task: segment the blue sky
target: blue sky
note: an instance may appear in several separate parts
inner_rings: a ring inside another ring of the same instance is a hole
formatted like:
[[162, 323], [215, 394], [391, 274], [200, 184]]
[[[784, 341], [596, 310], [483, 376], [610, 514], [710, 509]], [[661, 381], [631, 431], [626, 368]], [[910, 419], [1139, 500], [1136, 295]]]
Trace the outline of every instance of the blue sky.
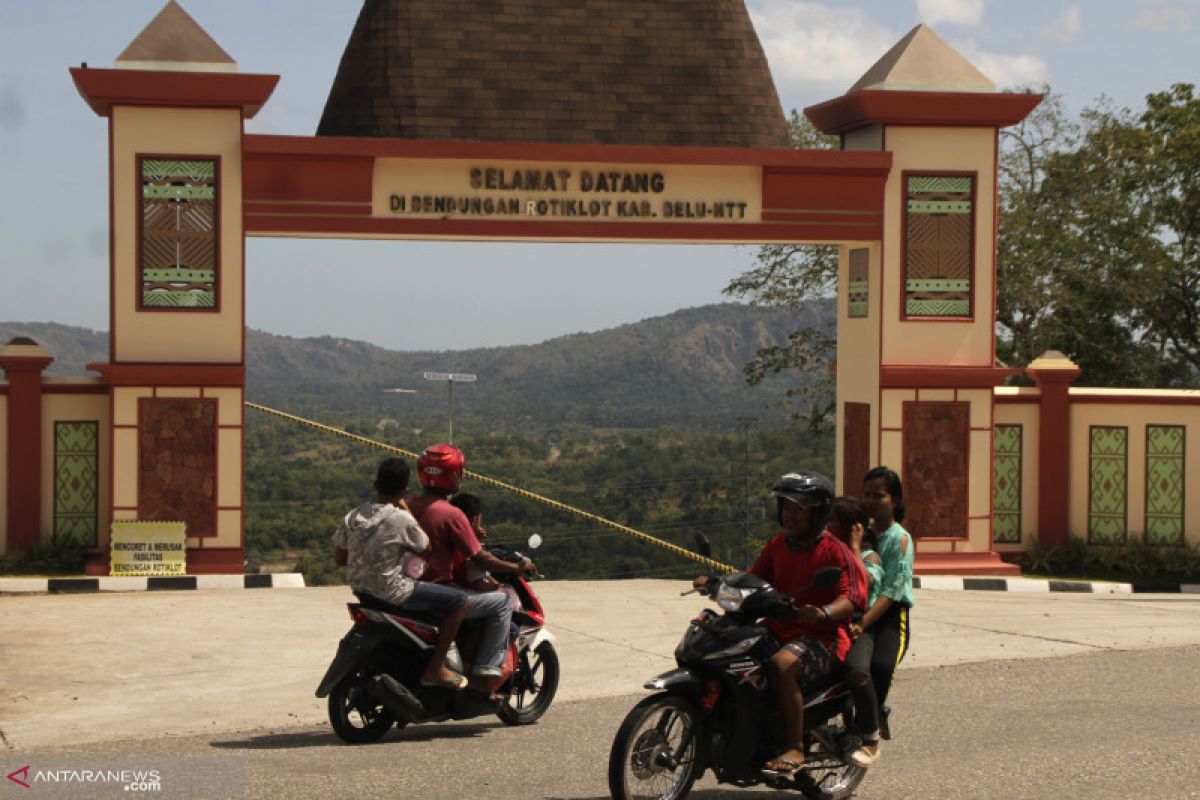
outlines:
[[[372, 342], [395, 349], [452, 349], [537, 342], [555, 335], [601, 329], [721, 299], [720, 288], [753, 262], [753, 248], [718, 246], [543, 245], [253, 240], [247, 242], [249, 326], [291, 336], [329, 335]], [[162, 6], [165, 0], [6, 0], [0, 4], [0, 264], [7, 288], [0, 296], [0, 321], [53, 321], [104, 330], [108, 326], [106, 125], [78, 97], [66, 69], [82, 61], [106, 68]], [[1048, 82], [1074, 112], [1104, 94], [1120, 106], [1139, 107], [1145, 94], [1197, 79], [1196, 35], [1200, 34], [1200, 0], [869, 0], [816, 3], [787, 0], [748, 0], [785, 109], [801, 108], [839, 95], [917, 22], [926, 21], [1001, 86]], [[274, 97], [249, 127], [254, 132], [312, 135], [361, 3], [357, 0], [304, 3], [281, 0], [181, 0], [185, 8], [237, 60], [242, 71], [281, 74]], [[439, 279], [422, 266], [437, 262]]]

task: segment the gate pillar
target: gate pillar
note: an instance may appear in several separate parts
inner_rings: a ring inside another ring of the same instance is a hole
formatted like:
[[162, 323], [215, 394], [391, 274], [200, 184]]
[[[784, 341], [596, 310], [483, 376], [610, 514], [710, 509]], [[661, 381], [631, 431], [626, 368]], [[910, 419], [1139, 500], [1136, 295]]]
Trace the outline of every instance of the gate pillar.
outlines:
[[[118, 58], [114, 69], [77, 68], [70, 70], [80, 94], [109, 124], [110, 226], [110, 362], [88, 366], [104, 375], [111, 392], [111, 519], [182, 520], [186, 523], [189, 573], [243, 571], [244, 244], [242, 198], [243, 125], [270, 96], [279, 76], [238, 74], [235, 62], [172, 0]], [[105, 562], [90, 565], [91, 572], [107, 572]], [[108, 534], [104, 531], [100, 545], [106, 554]]]
[[917, 543], [917, 569], [922, 572], [991, 573], [1017, 572], [1001, 562], [992, 547], [992, 389], [1016, 371], [995, 366], [997, 171], [998, 129], [1022, 120], [1040, 101], [1040, 95], [1005, 94], [924, 24], [886, 53], [844, 96], [805, 110], [810, 120], [824, 132], [841, 135], [843, 149], [890, 151], [893, 161], [885, 193], [882, 242], [845, 243], [840, 249], [838, 308], [838, 472], [841, 492], [859, 495], [864, 469], [881, 463], [902, 475], [909, 514], [904, 523]]

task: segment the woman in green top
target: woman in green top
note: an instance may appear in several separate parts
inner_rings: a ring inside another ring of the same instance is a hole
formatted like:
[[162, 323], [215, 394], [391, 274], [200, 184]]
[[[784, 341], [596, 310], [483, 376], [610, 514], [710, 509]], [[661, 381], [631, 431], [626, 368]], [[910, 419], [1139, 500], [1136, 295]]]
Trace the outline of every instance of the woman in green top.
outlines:
[[[856, 725], [864, 744], [850, 755], [851, 762], [860, 767], [869, 767], [878, 761], [880, 732], [879, 710], [886, 700], [896, 668], [910, 647], [909, 611], [913, 605], [912, 574], [914, 547], [910, 536], [900, 524], [906, 514], [900, 477], [888, 467], [876, 467], [864, 477], [863, 498], [878, 540], [875, 549], [879, 564], [870, 589], [868, 609], [861, 620], [861, 630], [845, 661], [850, 683], [855, 695]], [[870, 573], [872, 565], [864, 558]]]

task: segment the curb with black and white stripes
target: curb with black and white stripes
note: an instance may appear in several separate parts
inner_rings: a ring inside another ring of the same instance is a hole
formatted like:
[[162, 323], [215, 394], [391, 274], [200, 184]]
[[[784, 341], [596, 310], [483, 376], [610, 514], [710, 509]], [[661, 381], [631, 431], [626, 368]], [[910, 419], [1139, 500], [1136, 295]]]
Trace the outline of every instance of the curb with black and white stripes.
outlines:
[[1039, 580], [1022, 578], [938, 576], [914, 576], [913, 581], [914, 588], [933, 590], [968, 591], [1001, 591], [1035, 593], [1057, 592], [1099, 594], [1132, 594], [1147, 593], [1200, 594], [1200, 584], [1140, 582], [1131, 583], [1074, 581], [1070, 580]]
[[303, 575], [298, 573], [232, 575], [224, 574], [150, 577], [116, 576], [53, 578], [0, 578], [0, 593], [40, 593], [153, 591], [160, 590], [296, 588], [305, 588]]

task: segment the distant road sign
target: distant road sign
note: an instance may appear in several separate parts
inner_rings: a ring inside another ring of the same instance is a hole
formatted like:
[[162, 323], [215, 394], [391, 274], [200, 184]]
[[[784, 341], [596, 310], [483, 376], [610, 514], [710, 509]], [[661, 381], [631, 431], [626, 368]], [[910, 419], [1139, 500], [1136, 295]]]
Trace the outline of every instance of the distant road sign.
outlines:
[[424, 372], [424, 379], [434, 381], [476, 382], [478, 377], [474, 374], [462, 373]]

